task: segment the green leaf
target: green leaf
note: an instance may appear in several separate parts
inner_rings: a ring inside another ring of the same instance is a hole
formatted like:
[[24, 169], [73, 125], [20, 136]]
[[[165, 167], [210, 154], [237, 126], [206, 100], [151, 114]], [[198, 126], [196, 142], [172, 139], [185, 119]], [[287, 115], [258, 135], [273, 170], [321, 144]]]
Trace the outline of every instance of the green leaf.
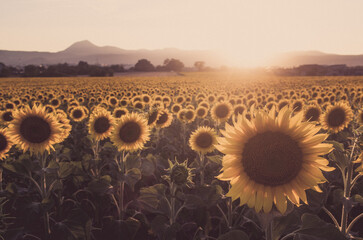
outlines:
[[129, 187], [133, 190], [135, 185], [141, 178], [141, 171], [137, 168], [133, 168], [128, 170], [127, 171], [125, 175], [125, 181]]
[[137, 155], [130, 155], [126, 158], [125, 165], [126, 170], [129, 170], [135, 168], [140, 168], [141, 164], [141, 161], [139, 156]]
[[293, 231], [298, 228], [298, 227], [300, 223], [300, 218], [294, 211], [289, 214], [288, 215], [279, 217], [275, 217], [272, 222], [272, 240], [276, 240], [280, 239], [280, 237]]
[[2, 164], [2, 167], [5, 169], [17, 174], [25, 176], [29, 176], [29, 174], [27, 170], [21, 163], [17, 162], [9, 162], [11, 163], [6, 163]]
[[363, 204], [363, 197], [361, 195], [357, 194], [355, 194], [352, 198], [354, 202], [356, 202], [362, 204]]
[[154, 174], [155, 168], [155, 157], [151, 156], [154, 158], [149, 157], [150, 153], [147, 157], [142, 159], [141, 162], [141, 167], [140, 167], [142, 175], [145, 176], [150, 176]]
[[157, 184], [152, 186], [143, 188], [140, 189], [140, 196], [138, 199], [139, 203], [147, 210], [155, 212], [159, 212], [160, 202], [161, 204], [161, 199], [165, 199], [165, 194], [167, 187], [163, 184]]
[[329, 156], [329, 160], [330, 159], [336, 163], [342, 170], [346, 169], [349, 164], [349, 159], [347, 155], [343, 152], [335, 150], [334, 150], [327, 156]]
[[219, 236], [217, 240], [249, 240], [249, 239], [248, 235], [244, 232], [240, 230], [232, 230], [224, 234]]
[[91, 181], [88, 185], [87, 189], [92, 192], [100, 195], [104, 194], [112, 188], [112, 187], [109, 181], [106, 179], [100, 178], [102, 179], [95, 179]]
[[185, 199], [186, 208], [193, 209], [199, 208], [202, 207], [206, 207], [208, 208], [216, 205], [219, 200], [221, 199], [222, 195], [222, 188], [218, 185], [212, 185], [208, 186], [200, 186], [195, 188], [195, 193], [193, 194], [185, 194], [184, 201]]
[[222, 158], [224, 158], [220, 155], [216, 155], [212, 156], [207, 156], [207, 160], [208, 159], [212, 162], [217, 163], [215, 164], [221, 165], [222, 163]]
[[344, 146], [343, 144], [336, 141], [331, 140], [329, 141], [325, 141], [324, 143], [332, 144], [334, 148], [335, 149], [339, 151], [344, 152], [345, 148], [344, 150]]
[[304, 213], [301, 218], [302, 222], [302, 226], [299, 230], [295, 231], [295, 233], [315, 237], [322, 240], [346, 240], [345, 236], [333, 225], [325, 222], [315, 215], [307, 213]]

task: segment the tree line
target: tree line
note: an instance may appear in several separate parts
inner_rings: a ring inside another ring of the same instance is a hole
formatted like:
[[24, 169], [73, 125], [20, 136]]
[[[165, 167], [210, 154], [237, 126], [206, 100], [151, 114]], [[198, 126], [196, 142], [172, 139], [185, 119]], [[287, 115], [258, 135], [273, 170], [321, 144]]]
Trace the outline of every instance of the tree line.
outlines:
[[[97, 77], [98, 76], [113, 76], [114, 73], [129, 72], [135, 71], [136, 72], [161, 71], [171, 71], [180, 72], [185, 68], [184, 63], [177, 59], [172, 58], [170, 59], [165, 59], [162, 65], [154, 66], [148, 59], [141, 59], [131, 68], [127, 69], [122, 65], [120, 64], [104, 66], [96, 65], [91, 65], [84, 61], [79, 61], [78, 65], [72, 65], [65, 63], [50, 65], [27, 65], [23, 67], [18, 67], [8, 66], [0, 62], [0, 77], [63, 77], [84, 75]], [[193, 66], [200, 71], [205, 69], [204, 62], [198, 60]]]

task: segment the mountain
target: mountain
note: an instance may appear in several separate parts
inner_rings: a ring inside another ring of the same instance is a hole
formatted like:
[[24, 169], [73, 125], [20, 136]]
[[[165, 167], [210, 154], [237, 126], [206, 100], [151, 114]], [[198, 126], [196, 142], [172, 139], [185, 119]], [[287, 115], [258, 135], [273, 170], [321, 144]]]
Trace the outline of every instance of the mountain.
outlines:
[[147, 50], [143, 49], [139, 50], [127, 50], [111, 46], [105, 46], [101, 47], [94, 44], [87, 40], [84, 40], [73, 44], [69, 47], [62, 51], [56, 52], [15, 51], [0, 50], [0, 61], [6, 65], [17, 66], [32, 64], [38, 65], [39, 64], [54, 64], [61, 63], [76, 64], [80, 61], [85, 61], [91, 64], [95, 64], [108, 65], [115, 64], [134, 65], [140, 59], [145, 58], [152, 62], [155, 66], [163, 64], [164, 60], [168, 58], [173, 58], [181, 60], [186, 66], [193, 66], [196, 61], [205, 61], [208, 66], [216, 66], [218, 67], [224, 64], [223, 59], [217, 54], [211, 51], [191, 50], [182, 50], [173, 48], [169, 48], [153, 50]]
[[267, 65], [273, 66], [284, 67], [291, 67], [308, 64], [331, 65], [335, 65], [344, 64], [348, 66], [363, 66], [363, 55], [345, 55], [333, 54], [325, 53], [317, 51], [300, 51], [298, 52], [291, 52], [280, 54], [274, 57], [268, 61]]

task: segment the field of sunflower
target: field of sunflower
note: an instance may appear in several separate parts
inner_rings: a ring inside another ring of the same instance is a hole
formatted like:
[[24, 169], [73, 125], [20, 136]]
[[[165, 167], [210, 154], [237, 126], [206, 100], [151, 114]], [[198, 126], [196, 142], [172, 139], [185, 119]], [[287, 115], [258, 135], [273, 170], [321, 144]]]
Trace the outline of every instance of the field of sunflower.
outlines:
[[363, 77], [282, 77], [262, 76], [256, 77], [228, 73], [187, 73], [180, 76], [164, 77], [55, 78], [51, 79], [1, 79], [0, 87], [0, 238], [8, 240], [29, 239], [89, 240], [108, 239], [178, 239], [256, 240], [363, 239], [363, 177], [363, 90]]

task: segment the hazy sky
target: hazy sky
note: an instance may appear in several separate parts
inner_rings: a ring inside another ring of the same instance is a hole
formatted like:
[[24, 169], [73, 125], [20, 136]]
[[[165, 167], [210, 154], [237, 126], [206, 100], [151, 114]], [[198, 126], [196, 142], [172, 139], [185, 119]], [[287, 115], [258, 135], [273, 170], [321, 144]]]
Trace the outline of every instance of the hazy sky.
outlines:
[[111, 45], [126, 49], [156, 49], [168, 47], [174, 47], [184, 49], [209, 49], [221, 51], [231, 57], [240, 61], [257, 62], [264, 57], [276, 52], [303, 50], [318, 50], [330, 53], [353, 54], [363, 54], [363, 0], [238, 0], [77, 0], [0, 0], [0, 49], [15, 50], [61, 51], [74, 42], [87, 39], [99, 46]]

